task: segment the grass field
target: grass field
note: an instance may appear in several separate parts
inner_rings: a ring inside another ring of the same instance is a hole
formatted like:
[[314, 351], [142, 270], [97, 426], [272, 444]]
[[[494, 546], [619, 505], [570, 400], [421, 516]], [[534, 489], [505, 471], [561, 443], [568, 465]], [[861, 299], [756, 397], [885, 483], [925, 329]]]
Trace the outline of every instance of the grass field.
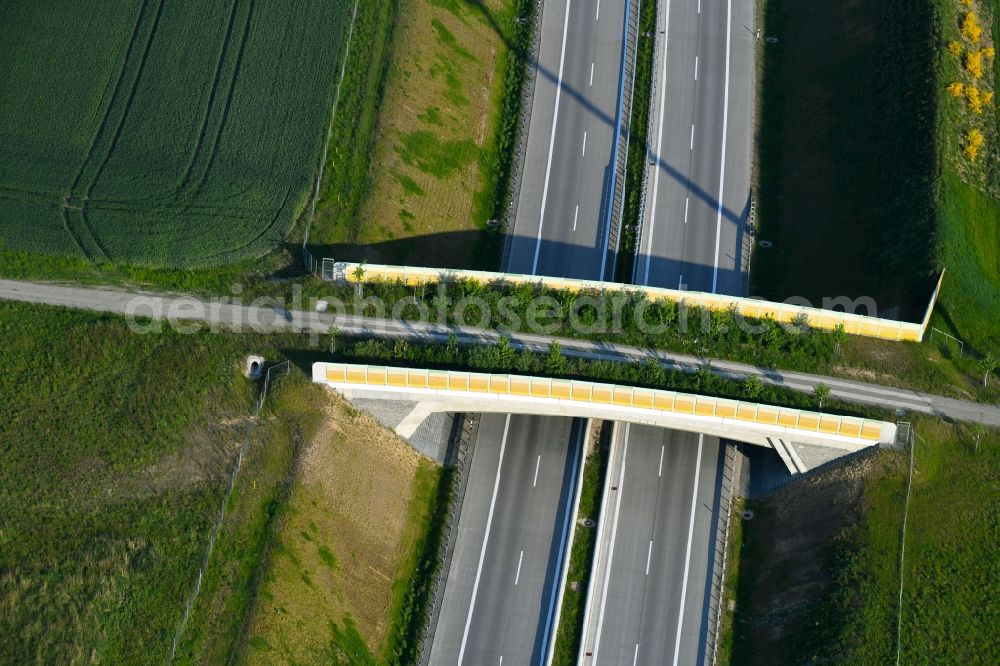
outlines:
[[[811, 481], [801, 488], [783, 490], [775, 499], [750, 503], [757, 516], [745, 524], [731, 664], [813, 663], [880, 664], [895, 662], [900, 543], [908, 464], [906, 451], [884, 451], [868, 462], [850, 464], [827, 481]], [[1000, 431], [984, 431], [977, 448], [977, 434], [970, 428], [924, 418], [916, 420], [915, 467], [907, 522], [900, 664], [989, 663], [1000, 650], [996, 627], [1000, 617], [994, 601], [1000, 591], [995, 549], [1000, 513]], [[817, 496], [827, 498], [824, 506], [813, 506]]]
[[801, 295], [818, 304], [823, 296], [873, 296], [881, 308], [908, 318], [921, 315], [933, 285], [934, 190], [936, 177], [934, 36], [933, 11], [930, 1], [891, 0], [813, 5], [786, 0], [768, 0], [762, 3], [764, 34], [778, 36], [778, 43], [762, 45], [761, 107], [759, 113], [759, 238], [773, 242], [772, 248], [760, 248], [753, 261], [752, 291], [774, 300]]
[[438, 469], [401, 440], [344, 401], [318, 389], [312, 403], [330, 402], [316, 436], [305, 444], [287, 506], [282, 511], [279, 528], [241, 659], [247, 663], [358, 663], [348, 658], [356, 648], [372, 663], [388, 663], [399, 641], [399, 608], [403, 605], [407, 582], [411, 579], [436, 494]]
[[[134, 335], [120, 319], [44, 307], [0, 303], [0, 334], [4, 339], [0, 393], [4, 416], [0, 424], [0, 659], [4, 663], [62, 663], [98, 660], [108, 663], [163, 663], [203, 553], [233, 459], [250, 423], [253, 387], [240, 376], [238, 362], [251, 349], [274, 354], [272, 342], [255, 336]], [[251, 543], [261, 518], [256, 509], [274, 493], [274, 480], [282, 478], [293, 442], [286, 425], [268, 420], [256, 429], [244, 463], [245, 478], [256, 480], [246, 492], [238, 492], [228, 514], [239, 548]], [[242, 571], [218, 585], [206, 579], [207, 598], [230, 598], [247, 583]], [[197, 635], [203, 627], [223, 625], [228, 608], [219, 605], [195, 616], [188, 628]], [[225, 553], [227, 538], [221, 538], [216, 553]]]
[[[972, 45], [960, 36], [959, 21], [969, 10], [976, 11], [985, 27], [982, 46], [1000, 43], [1000, 21], [990, 19], [1000, 14], [1000, 3], [996, 0], [978, 0], [969, 7], [959, 0], [942, 0], [939, 5], [940, 41], [938, 50], [939, 87], [938, 128], [942, 174], [939, 190], [938, 248], [939, 260], [949, 270], [941, 293], [941, 303], [935, 325], [971, 343], [982, 352], [990, 350], [1000, 354], [1000, 138], [997, 131], [1000, 112], [995, 107], [977, 115], [968, 110], [965, 103], [946, 94], [946, 86], [952, 82], [974, 85], [994, 93], [1000, 89], [1000, 68], [987, 61], [983, 81], [976, 81], [963, 72], [960, 61], [945, 49], [948, 42], [957, 41], [972, 51]], [[974, 127], [981, 129], [986, 139], [985, 151], [976, 164], [970, 164], [962, 152], [962, 133]], [[989, 28], [992, 23], [992, 40]]]
[[[482, 4], [453, 0], [407, 0], [399, 3], [389, 62], [368, 165], [363, 159], [340, 158], [343, 166], [335, 168], [327, 182], [310, 241], [329, 257], [365, 257], [375, 261], [423, 265], [472, 266], [476, 260], [475, 251], [492, 210], [496, 177], [491, 167], [496, 149], [496, 131], [507, 65], [505, 41], [514, 35], [514, 0], [490, 0]], [[364, 105], [356, 122], [364, 127], [359, 139], [363, 144], [371, 135], [374, 109]], [[384, 58], [384, 49], [376, 39], [374, 53], [359, 49], [358, 72], [370, 70], [367, 60]], [[379, 80], [372, 71], [366, 80]]]
[[82, 257], [88, 261], [188, 267], [226, 263], [260, 255], [281, 242], [304, 203], [323, 139], [324, 119], [331, 100], [341, 43], [351, 6], [346, 2], [261, 3], [254, 0], [231, 0], [206, 7], [160, 0], [100, 1], [68, 8], [55, 4], [20, 0], [0, 6], [0, 38], [6, 46], [0, 60], [0, 208], [0, 241], [4, 248]]

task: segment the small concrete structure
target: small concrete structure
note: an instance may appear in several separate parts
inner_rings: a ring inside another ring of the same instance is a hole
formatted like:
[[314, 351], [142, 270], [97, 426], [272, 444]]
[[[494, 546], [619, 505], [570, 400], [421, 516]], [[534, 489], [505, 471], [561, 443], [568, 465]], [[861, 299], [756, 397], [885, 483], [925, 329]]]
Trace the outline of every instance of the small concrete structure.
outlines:
[[262, 377], [265, 369], [265, 359], [261, 356], [251, 355], [246, 358], [244, 373], [246, 377], [252, 380], [257, 380]]
[[592, 418], [638, 423], [717, 436], [774, 449], [794, 475], [831, 459], [881, 443], [893, 442], [896, 432], [895, 424], [692, 394], [599, 383], [513, 375], [445, 371], [331, 363], [313, 364], [313, 382], [329, 385], [349, 399], [404, 401], [418, 404], [394, 427], [404, 437], [415, 433], [427, 415], [443, 412], [476, 412], [515, 413]]

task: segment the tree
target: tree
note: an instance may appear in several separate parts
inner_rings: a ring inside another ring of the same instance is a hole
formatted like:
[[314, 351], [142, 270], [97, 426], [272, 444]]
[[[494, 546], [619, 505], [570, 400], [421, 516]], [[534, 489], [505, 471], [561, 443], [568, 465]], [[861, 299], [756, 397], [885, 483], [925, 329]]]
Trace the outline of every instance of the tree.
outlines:
[[975, 452], [978, 454], [979, 449], [982, 437], [985, 434], [986, 430], [985, 426], [979, 422], [973, 422], [970, 427], [971, 432], [975, 439]]
[[446, 347], [448, 356], [452, 359], [457, 358], [458, 354], [458, 343], [457, 338], [453, 332], [448, 332], [447, 345]]
[[814, 388], [813, 392], [818, 404], [818, 408], [822, 410], [824, 401], [828, 398], [831, 392], [831, 388], [827, 385], [823, 383], [818, 383]]
[[744, 382], [743, 387], [743, 395], [750, 400], [755, 401], [759, 399], [763, 392], [764, 388], [763, 382], [761, 380], [758, 375], [749, 375]]
[[500, 336], [497, 346], [497, 358], [499, 367], [508, 370], [512, 369], [516, 356], [516, 352], [511, 346], [509, 337], [504, 336]]
[[366, 272], [365, 265], [366, 267], [366, 260], [362, 260], [353, 271], [352, 275], [357, 284], [359, 295], [363, 293], [363, 283]]
[[337, 340], [341, 333], [341, 331], [337, 325], [333, 323], [329, 330], [329, 334], [331, 337], [331, 349], [332, 353], [337, 353]]
[[988, 385], [988, 380], [991, 373], [995, 371], [1000, 363], [992, 352], [988, 352], [984, 357], [978, 360], [976, 364], [979, 371], [983, 373], [984, 377], [983, 383], [985, 389]]
[[843, 324], [838, 324], [832, 334], [834, 340], [836, 344], [835, 349], [835, 357], [839, 357], [842, 343], [846, 341], [847, 335]]
[[566, 370], [566, 363], [565, 358], [562, 354], [559, 344], [553, 340], [550, 345], [545, 361], [545, 369], [547, 374], [556, 375], [564, 374]]

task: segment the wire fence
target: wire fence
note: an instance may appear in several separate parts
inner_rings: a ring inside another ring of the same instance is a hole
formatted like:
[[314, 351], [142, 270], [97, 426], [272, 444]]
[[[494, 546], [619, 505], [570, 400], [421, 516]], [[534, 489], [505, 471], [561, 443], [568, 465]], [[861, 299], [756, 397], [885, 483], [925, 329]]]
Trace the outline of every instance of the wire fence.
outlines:
[[248, 428], [237, 454], [235, 463], [229, 477], [227, 487], [222, 500], [217, 519], [210, 534], [205, 553], [198, 571], [194, 586], [185, 603], [183, 612], [172, 641], [167, 661], [168, 666], [173, 662], [179, 644], [188, 623], [192, 609], [200, 593], [205, 573], [226, 515], [226, 511], [232, 495], [252, 433], [264, 404], [270, 387], [291, 368], [288, 360], [267, 369], [264, 378], [261, 393], [255, 402], [254, 417]]

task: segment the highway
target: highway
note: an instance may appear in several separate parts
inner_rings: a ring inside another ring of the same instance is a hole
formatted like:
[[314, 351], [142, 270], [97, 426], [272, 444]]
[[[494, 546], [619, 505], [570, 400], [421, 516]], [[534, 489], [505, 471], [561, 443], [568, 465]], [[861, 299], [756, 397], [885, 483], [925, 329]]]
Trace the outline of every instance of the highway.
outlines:
[[606, 213], [620, 89], [625, 26], [625, 0], [548, 0], [544, 3], [538, 58], [525, 155], [512, 242], [506, 268], [507, 272], [596, 279], [611, 270], [605, 250], [607, 243]]
[[752, 144], [753, 76], [755, 40], [754, 3], [750, 0], [660, 0], [659, 37], [651, 112], [651, 159], [647, 161], [647, 196], [634, 277], [637, 284], [741, 295], [744, 291], [742, 253], [744, 227], [748, 211]]
[[461, 511], [456, 542], [430, 655], [430, 664], [541, 664], [554, 631], [555, 598], [582, 453], [583, 422], [564, 418], [487, 414], [482, 417], [469, 471], [468, 490]]
[[166, 320], [178, 320], [240, 331], [266, 331], [277, 330], [307, 332], [316, 336], [325, 335], [335, 323], [343, 335], [406, 340], [416, 344], [444, 344], [452, 334], [461, 345], [496, 345], [502, 335], [509, 337], [511, 348], [545, 353], [552, 341], [558, 342], [564, 355], [622, 362], [644, 362], [651, 358], [657, 359], [666, 369], [691, 373], [703, 368], [717, 376], [741, 381], [755, 375], [764, 383], [811, 394], [816, 386], [821, 383], [830, 387], [832, 397], [848, 402], [890, 409], [934, 415], [942, 418], [1000, 426], [1000, 406], [958, 399], [902, 388], [850, 380], [832, 376], [761, 367], [728, 360], [687, 355], [613, 343], [509, 332], [501, 333], [492, 329], [404, 321], [349, 315], [335, 316], [314, 311], [207, 301], [190, 296], [152, 293], [106, 288], [68, 286], [0, 279], [0, 299], [111, 313], [135, 320], [137, 329], [153, 331]]
[[604, 556], [597, 561], [592, 576], [604, 583], [595, 586], [601, 593], [588, 601], [587, 622], [581, 664], [700, 664], [703, 660], [707, 622], [707, 605], [712, 573], [708, 565], [714, 558], [712, 534], [719, 512], [723, 448], [717, 438], [638, 425], [621, 425], [617, 431], [608, 496], [601, 534], [611, 541]]

